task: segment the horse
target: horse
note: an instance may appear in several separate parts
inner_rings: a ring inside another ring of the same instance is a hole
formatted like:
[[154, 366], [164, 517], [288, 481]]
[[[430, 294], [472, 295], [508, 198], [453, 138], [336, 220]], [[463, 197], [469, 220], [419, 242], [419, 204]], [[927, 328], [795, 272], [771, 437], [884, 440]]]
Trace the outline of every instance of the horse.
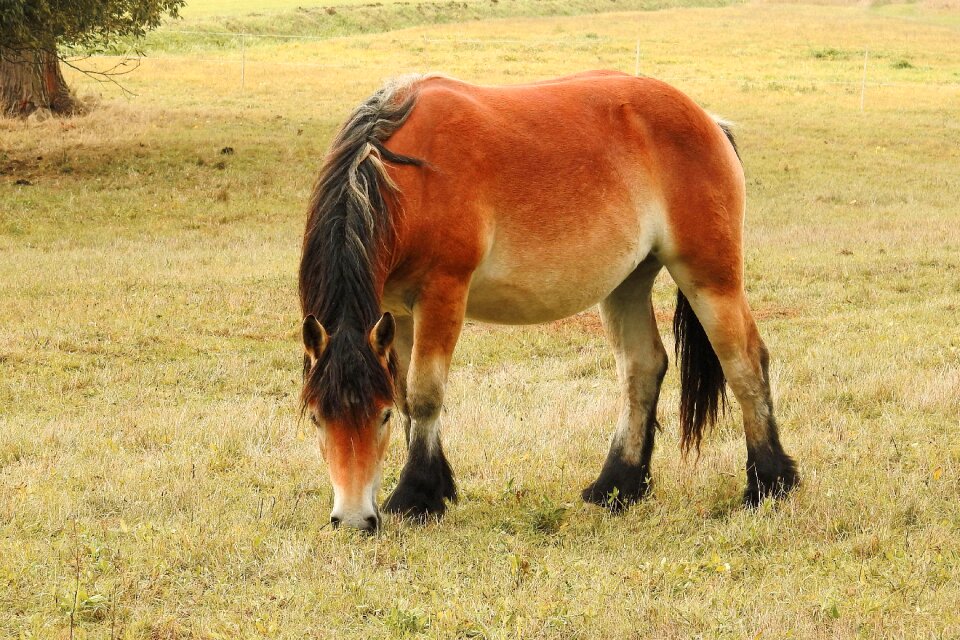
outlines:
[[768, 354], [745, 296], [742, 244], [746, 180], [730, 125], [710, 115], [682, 92], [656, 79], [597, 70], [519, 86], [479, 86], [441, 75], [411, 76], [389, 81], [353, 111], [331, 143], [310, 201], [298, 274], [304, 354], [301, 410], [317, 424], [318, 441], [335, 491], [330, 523], [376, 532], [382, 523], [377, 498], [395, 408], [405, 433], [408, 454], [397, 484], [382, 508], [415, 521], [440, 517], [459, 494], [440, 438], [440, 416], [450, 364], [465, 318], [502, 325], [543, 323], [567, 317], [596, 305], [614, 355], [622, 403], [607, 456], [597, 479], [582, 491], [583, 500], [619, 512], [649, 494], [659, 390], [668, 365], [650, 297], [656, 275], [665, 267], [679, 288], [673, 326], [681, 385], [681, 451], [699, 450], [703, 432], [726, 407], [728, 384], [742, 409], [746, 446], [746, 507], [785, 495], [798, 484], [797, 466], [781, 445], [771, 399]]

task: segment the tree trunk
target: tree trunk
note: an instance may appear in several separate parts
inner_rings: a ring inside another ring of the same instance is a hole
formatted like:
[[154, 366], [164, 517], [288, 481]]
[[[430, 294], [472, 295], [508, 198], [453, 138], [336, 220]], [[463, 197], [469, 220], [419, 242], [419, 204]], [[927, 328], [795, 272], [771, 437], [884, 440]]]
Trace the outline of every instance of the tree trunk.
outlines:
[[77, 110], [77, 104], [63, 77], [56, 52], [52, 50], [14, 50], [0, 46], [0, 114], [11, 116], [25, 116], [39, 109], [47, 109], [58, 114], [70, 114]]

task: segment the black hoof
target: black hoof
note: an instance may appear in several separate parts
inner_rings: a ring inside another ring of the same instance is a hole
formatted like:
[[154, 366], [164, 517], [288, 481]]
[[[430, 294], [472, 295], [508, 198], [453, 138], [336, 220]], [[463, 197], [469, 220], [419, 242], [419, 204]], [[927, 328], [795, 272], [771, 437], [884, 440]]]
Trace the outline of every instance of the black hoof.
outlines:
[[797, 473], [795, 462], [782, 450], [778, 442], [773, 446], [766, 446], [765, 450], [755, 451], [748, 451], [747, 472], [747, 484], [743, 498], [744, 505], [749, 508], [756, 508], [766, 497], [779, 498], [784, 497], [799, 484], [799, 477]]
[[399, 484], [383, 505], [383, 510], [387, 512], [396, 513], [415, 521], [425, 522], [432, 517], [442, 517], [446, 510], [445, 498], [455, 501], [456, 496], [446, 495], [432, 487], [418, 486]]
[[598, 479], [583, 490], [581, 496], [584, 501], [606, 508], [613, 513], [618, 513], [642, 499], [649, 493], [651, 484], [648, 467], [640, 464], [634, 465], [618, 460], [612, 461], [608, 459], [604, 466]]
[[383, 505], [383, 511], [399, 514], [414, 521], [425, 522], [434, 517], [442, 517], [446, 510], [446, 501], [457, 502], [457, 492], [451, 469], [443, 453], [439, 450], [438, 454], [427, 459], [421, 456], [411, 456], [404, 468], [397, 486]]

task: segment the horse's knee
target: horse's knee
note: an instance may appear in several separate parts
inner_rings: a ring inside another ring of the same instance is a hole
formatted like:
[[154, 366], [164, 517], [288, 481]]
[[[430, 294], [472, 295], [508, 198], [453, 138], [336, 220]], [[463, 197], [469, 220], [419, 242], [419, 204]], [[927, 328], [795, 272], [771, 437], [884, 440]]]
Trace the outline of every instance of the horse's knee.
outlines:
[[436, 387], [427, 389], [409, 390], [407, 397], [407, 406], [408, 414], [413, 421], [420, 422], [432, 422], [438, 417], [442, 408], [443, 398], [442, 389]]
[[650, 355], [628, 361], [626, 365], [625, 392], [628, 398], [634, 398], [638, 401], [647, 403], [650, 399], [651, 395], [658, 396], [660, 387], [668, 369], [669, 361], [665, 350], [661, 348]]

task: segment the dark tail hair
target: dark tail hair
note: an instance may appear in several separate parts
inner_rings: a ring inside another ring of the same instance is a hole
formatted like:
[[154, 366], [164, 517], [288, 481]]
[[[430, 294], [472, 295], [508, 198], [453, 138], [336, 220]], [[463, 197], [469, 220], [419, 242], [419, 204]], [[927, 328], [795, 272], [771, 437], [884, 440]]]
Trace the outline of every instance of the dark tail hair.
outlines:
[[742, 158], [740, 155], [739, 149], [733, 133], [732, 124], [726, 121], [719, 119], [714, 120], [721, 129], [730, 143], [738, 158], [742, 162]]
[[692, 447], [699, 451], [705, 425], [715, 423], [719, 413], [726, 409], [727, 403], [725, 386], [726, 380], [718, 358], [711, 345], [704, 329], [685, 296], [678, 289], [676, 308], [673, 321], [676, 355], [680, 372], [681, 392], [680, 405], [681, 449], [686, 454]]

